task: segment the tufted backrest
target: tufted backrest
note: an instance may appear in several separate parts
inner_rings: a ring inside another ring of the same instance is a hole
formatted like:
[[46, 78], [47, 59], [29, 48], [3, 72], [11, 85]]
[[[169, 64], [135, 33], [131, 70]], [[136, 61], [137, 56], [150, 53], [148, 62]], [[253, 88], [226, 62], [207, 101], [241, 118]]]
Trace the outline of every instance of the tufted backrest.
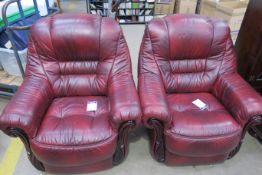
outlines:
[[120, 27], [112, 18], [103, 18], [99, 16], [86, 14], [60, 14], [54, 16], [43, 18], [33, 25], [30, 32], [30, 38], [28, 54], [28, 61], [26, 69], [26, 77], [35, 76], [47, 79], [50, 83], [53, 89], [55, 96], [67, 96], [100, 95], [107, 95], [107, 88], [113, 76], [122, 72], [131, 72], [131, 66], [128, 48]]
[[236, 71], [236, 60], [232, 42], [230, 35], [230, 30], [226, 23], [221, 21], [208, 18], [197, 15], [171, 15], [164, 18], [155, 19], [150, 22], [146, 28], [140, 52], [140, 60], [139, 69], [140, 73], [152, 73], [161, 76], [165, 88], [167, 93], [182, 92], [193, 92], [210, 91], [219, 74], [230, 73]]

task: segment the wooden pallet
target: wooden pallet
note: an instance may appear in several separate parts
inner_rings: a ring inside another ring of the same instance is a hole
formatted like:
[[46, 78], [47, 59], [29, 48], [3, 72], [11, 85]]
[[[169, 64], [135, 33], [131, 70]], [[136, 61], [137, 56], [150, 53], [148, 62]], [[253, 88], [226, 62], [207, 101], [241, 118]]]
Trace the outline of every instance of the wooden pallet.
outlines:
[[0, 70], [0, 95], [11, 95], [15, 93], [20, 85], [22, 84], [23, 80], [23, 78], [19, 76], [17, 76], [11, 75], [4, 71], [5, 70]]
[[22, 84], [23, 80], [23, 78], [19, 76], [17, 76], [11, 75], [6, 72], [2, 70], [0, 70], [0, 84], [10, 85], [19, 86]]

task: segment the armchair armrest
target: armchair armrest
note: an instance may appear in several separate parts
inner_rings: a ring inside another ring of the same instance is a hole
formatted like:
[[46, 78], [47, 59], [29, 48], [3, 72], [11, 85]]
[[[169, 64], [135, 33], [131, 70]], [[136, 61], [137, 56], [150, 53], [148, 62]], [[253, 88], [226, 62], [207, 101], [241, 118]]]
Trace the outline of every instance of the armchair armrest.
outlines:
[[119, 75], [115, 75], [112, 79], [110, 84], [109, 85], [108, 93], [110, 102], [111, 114], [112, 120], [114, 127], [118, 128], [120, 124], [129, 121], [135, 121], [137, 125], [140, 123], [142, 114], [140, 107], [140, 104], [138, 96], [133, 79], [131, 73], [127, 73]]
[[4, 131], [9, 127], [22, 129], [26, 133], [29, 138], [33, 138], [34, 137], [41, 122], [42, 118], [52, 99], [52, 91], [48, 81], [44, 79], [40, 78], [32, 77], [27, 77], [12, 99], [7, 105], [3, 111], [0, 117], [0, 129]]
[[217, 80], [214, 87], [213, 92], [213, 93], [224, 105], [232, 114], [239, 123], [243, 126], [249, 121], [249, 119], [255, 116], [262, 115], [262, 97], [246, 82], [236, 73], [232, 74], [226, 75], [220, 75]]
[[166, 97], [166, 95], [161, 78], [151, 73], [144, 73], [139, 75], [139, 93], [143, 114], [143, 120], [144, 124], [148, 127], [151, 127], [149, 123], [147, 122], [151, 119], [156, 119], [161, 121], [166, 127], [171, 121], [171, 116], [169, 111], [168, 104]]

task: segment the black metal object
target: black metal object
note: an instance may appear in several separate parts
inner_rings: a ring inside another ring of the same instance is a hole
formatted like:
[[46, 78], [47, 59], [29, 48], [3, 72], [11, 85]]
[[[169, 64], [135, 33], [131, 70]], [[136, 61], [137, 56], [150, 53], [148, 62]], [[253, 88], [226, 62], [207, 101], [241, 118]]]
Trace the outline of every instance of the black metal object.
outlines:
[[86, 5], [87, 13], [90, 13], [90, 0], [86, 0]]
[[[20, 0], [10, 0], [6, 2], [2, 8], [2, 18], [4, 23], [6, 27], [8, 37], [12, 45], [13, 50], [16, 58], [17, 63], [19, 67], [22, 76], [23, 78], [25, 74], [24, 71], [21, 60], [19, 56], [18, 51], [14, 42], [13, 36], [12, 35], [11, 30], [13, 30], [13, 29], [9, 27], [9, 24], [7, 18], [7, 14], [6, 14], [8, 6], [13, 3], [17, 3], [20, 13], [22, 20], [26, 19], [25, 18], [21, 4]], [[26, 29], [28, 29], [27, 26]], [[18, 28], [15, 29], [18, 30]]]
[[9, 97], [13, 96], [18, 89], [18, 87], [14, 85], [12, 85], [0, 84], [0, 96]]
[[117, 147], [113, 157], [113, 165], [117, 165], [121, 163], [125, 158], [128, 152], [128, 136], [129, 130], [135, 127], [135, 122], [133, 121], [129, 121], [122, 124], [119, 130], [119, 134], [117, 143]]
[[[21, 0], [8, 0], [4, 5], [2, 9], [2, 15], [3, 21], [5, 25], [1, 30], [2, 31], [6, 30], [6, 32], [8, 40], [10, 40], [14, 54], [22, 76], [24, 79], [24, 71], [20, 57], [18, 51], [20, 47], [21, 50], [21, 46], [17, 46], [17, 45], [20, 40], [16, 41], [14, 37], [13, 36], [13, 32], [18, 31], [22, 32], [26, 31], [25, 35], [27, 35], [28, 30], [30, 29], [31, 25], [27, 25], [32, 23], [32, 19], [37, 20], [35, 19], [38, 19], [38, 14], [40, 19], [40, 17], [37, 2], [36, 0], [33, 0], [34, 7], [35, 11], [29, 14], [24, 14], [21, 3]], [[9, 22], [7, 19], [7, 7], [13, 3], [17, 3], [20, 15], [20, 18]], [[18, 87], [16, 86], [11, 85], [7, 84], [0, 84], [0, 96], [10, 97], [13, 96], [15, 92], [16, 92]], [[49, 7], [49, 2], [45, 5], [47, 6], [48, 14], [54, 15], [55, 14], [60, 13], [60, 9], [59, 8], [55, 8]], [[29, 17], [31, 22], [28, 22]], [[17, 24], [22, 25], [20, 26], [16, 26]], [[32, 18], [35, 14], [36, 17]], [[23, 43], [23, 45], [25, 44], [27, 43]], [[46, 0], [47, 3], [48, 0]]]
[[[8, 0], [4, 5], [2, 9], [2, 15], [3, 21], [5, 25], [7, 32], [8, 37], [12, 45], [12, 48], [14, 52], [15, 57], [21, 73], [21, 74], [24, 79], [25, 74], [24, 71], [20, 57], [18, 53], [18, 50], [14, 41], [14, 39], [12, 33], [13, 30], [29, 30], [31, 26], [32, 25], [26, 25], [26, 17], [28, 17], [24, 14], [23, 9], [21, 4], [21, 0]], [[17, 3], [17, 4], [21, 18], [25, 25], [23, 26], [10, 26], [7, 17], [7, 9], [10, 4], [12, 4], [13, 3]], [[48, 14], [52, 13], [50, 12], [56, 10], [56, 12], [51, 14], [55, 14], [60, 13], [60, 9], [59, 8], [55, 9], [50, 7], [49, 4], [48, 0], [46, 0], [46, 3]], [[33, 0], [35, 11], [35, 13], [39, 13], [38, 8], [37, 1], [35, 0]]]
[[195, 13], [198, 14], [200, 14], [201, 6], [202, 0], [197, 0], [197, 4]]

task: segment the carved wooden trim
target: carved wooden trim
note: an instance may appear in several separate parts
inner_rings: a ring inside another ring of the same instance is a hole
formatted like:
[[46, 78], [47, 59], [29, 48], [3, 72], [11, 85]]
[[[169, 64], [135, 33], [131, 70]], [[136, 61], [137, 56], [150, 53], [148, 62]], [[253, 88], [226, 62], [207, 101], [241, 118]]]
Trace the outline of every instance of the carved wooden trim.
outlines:
[[27, 155], [30, 161], [36, 169], [40, 170], [41, 171], [45, 171], [45, 168], [42, 162], [39, 161], [34, 155], [31, 149], [30, 144], [28, 138], [26, 134], [22, 129], [16, 128], [8, 128], [3, 132], [12, 137], [19, 137], [23, 143], [26, 149]]
[[251, 127], [248, 131], [249, 134], [255, 138], [260, 142], [261, 145], [262, 143], [262, 125], [258, 126], [251, 126]]
[[129, 130], [135, 127], [135, 122], [133, 121], [130, 121], [123, 123], [120, 128], [119, 131], [118, 139], [117, 143], [117, 147], [113, 157], [113, 165], [117, 165], [121, 163], [125, 158], [128, 152], [128, 136]]
[[[236, 148], [232, 151], [230, 153], [228, 157], [228, 159], [230, 159], [236, 155], [239, 151], [243, 142], [243, 140], [247, 131], [249, 132], [249, 133], [253, 131], [253, 128], [257, 126], [262, 124], [262, 116], [256, 116], [254, 117], [253, 117], [248, 121], [243, 130], [240, 142]], [[257, 135], [256, 138], [258, 137]], [[260, 140], [261, 142], [261, 137]]]
[[164, 131], [163, 125], [159, 120], [155, 119], [150, 119], [148, 122], [148, 123], [152, 128], [152, 132], [153, 142], [151, 146], [151, 150], [154, 155], [156, 160], [159, 162], [164, 162], [165, 160], [165, 147], [164, 138], [163, 129]]

